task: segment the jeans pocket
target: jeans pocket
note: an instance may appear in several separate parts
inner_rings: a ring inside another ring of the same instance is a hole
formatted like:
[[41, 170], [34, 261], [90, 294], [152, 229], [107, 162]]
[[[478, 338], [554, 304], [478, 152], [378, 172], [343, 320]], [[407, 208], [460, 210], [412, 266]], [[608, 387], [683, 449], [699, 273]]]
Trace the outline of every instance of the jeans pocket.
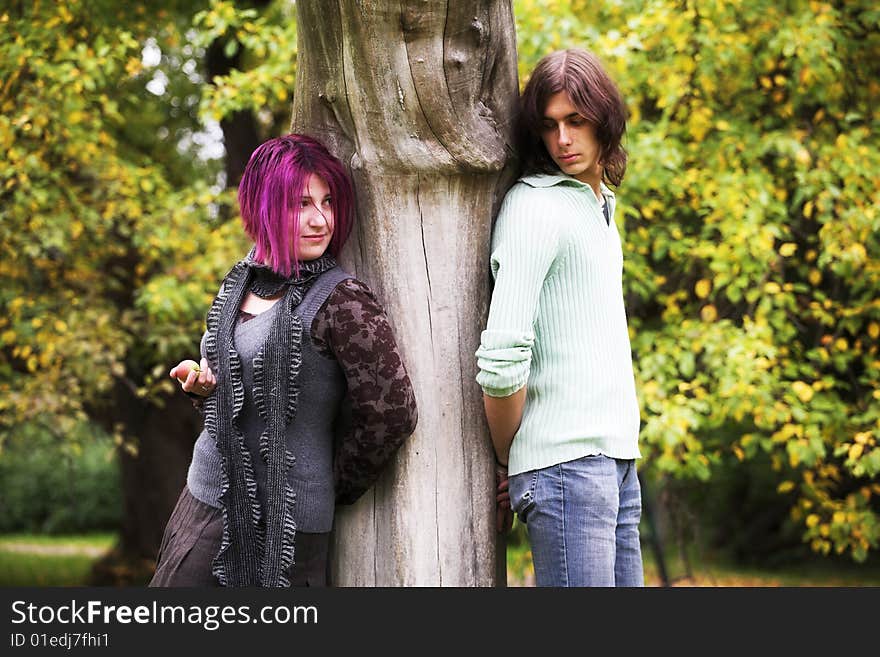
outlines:
[[530, 471], [514, 475], [509, 478], [509, 490], [512, 510], [516, 513], [522, 523], [527, 523], [527, 517], [530, 511], [535, 504], [535, 496], [537, 485], [538, 475], [538, 471]]

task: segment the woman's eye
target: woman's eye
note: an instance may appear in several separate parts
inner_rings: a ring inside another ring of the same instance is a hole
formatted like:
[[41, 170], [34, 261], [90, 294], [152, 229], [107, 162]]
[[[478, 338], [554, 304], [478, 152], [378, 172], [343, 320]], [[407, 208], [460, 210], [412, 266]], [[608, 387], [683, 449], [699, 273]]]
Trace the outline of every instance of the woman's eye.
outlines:
[[542, 124], [542, 129], [546, 131], [547, 131], [551, 130], [555, 128], [555, 123], [549, 122], [545, 122], [543, 123]]
[[330, 197], [328, 197], [323, 200], [322, 205], [325, 207], [331, 207], [331, 201]]
[[300, 208], [305, 208], [310, 206], [312, 202], [308, 199], [303, 198], [302, 200], [301, 198]]
[[570, 120], [571, 125], [576, 126], [580, 126], [584, 124], [586, 120], [582, 117], [575, 117]]

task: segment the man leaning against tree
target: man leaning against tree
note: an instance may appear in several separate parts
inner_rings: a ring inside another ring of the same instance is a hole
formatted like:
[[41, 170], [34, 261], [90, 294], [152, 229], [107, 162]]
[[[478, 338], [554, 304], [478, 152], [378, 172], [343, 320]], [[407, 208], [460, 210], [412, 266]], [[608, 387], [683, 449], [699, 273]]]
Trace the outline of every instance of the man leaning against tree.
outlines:
[[643, 571], [639, 537], [641, 494], [636, 469], [640, 420], [622, 287], [623, 254], [614, 216], [615, 196], [605, 183], [619, 186], [626, 168], [626, 154], [620, 142], [625, 132], [626, 109], [618, 89], [593, 53], [571, 48], [545, 56], [534, 69], [520, 100], [519, 149], [525, 173], [507, 193], [493, 230], [491, 264], [494, 286], [487, 326], [476, 354], [488, 423], [498, 465], [499, 528], [510, 523], [512, 509], [528, 529], [537, 586], [643, 586]]

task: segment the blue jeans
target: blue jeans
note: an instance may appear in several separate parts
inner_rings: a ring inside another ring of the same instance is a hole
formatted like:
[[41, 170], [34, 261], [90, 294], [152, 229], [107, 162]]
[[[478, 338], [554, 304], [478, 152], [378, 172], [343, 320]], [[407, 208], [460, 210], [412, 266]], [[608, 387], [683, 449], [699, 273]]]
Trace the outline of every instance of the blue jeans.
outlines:
[[631, 587], [644, 585], [639, 533], [641, 510], [641, 493], [634, 460], [619, 460], [601, 455], [590, 456], [544, 468], [514, 475], [508, 480], [512, 507], [528, 530], [537, 586], [568, 586]]

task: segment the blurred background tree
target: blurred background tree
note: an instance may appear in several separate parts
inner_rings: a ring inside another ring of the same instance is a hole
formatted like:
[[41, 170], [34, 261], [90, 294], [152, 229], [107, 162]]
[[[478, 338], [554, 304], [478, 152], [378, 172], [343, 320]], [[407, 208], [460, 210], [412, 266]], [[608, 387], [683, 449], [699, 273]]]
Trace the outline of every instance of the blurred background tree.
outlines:
[[642, 442], [646, 468], [667, 493], [710, 516], [714, 538], [742, 555], [768, 557], [801, 538], [818, 554], [847, 554], [859, 562], [878, 546], [880, 398], [880, 321], [878, 244], [880, 185], [877, 102], [880, 97], [880, 11], [872, 2], [685, 2], [629, 0], [597, 3], [518, 0], [521, 78], [546, 51], [578, 45], [597, 51], [621, 85], [631, 113], [627, 146], [632, 159], [620, 195], [627, 240], [625, 279], [643, 421]]
[[285, 74], [241, 91], [271, 90], [279, 106], [283, 106], [294, 75], [289, 63], [293, 28], [267, 25], [258, 8], [286, 26], [285, 8], [266, 8], [267, 2], [210, 4], [197, 1], [120, 3], [107, 2], [12, 2], [0, 13], [0, 80], [0, 142], [8, 156], [0, 167], [0, 236], [3, 315], [0, 319], [0, 441], [41, 432], [62, 441], [86, 440], [97, 431], [111, 434], [119, 447], [123, 503], [119, 549], [111, 558], [129, 568], [107, 570], [137, 579], [151, 568], [164, 525], [182, 485], [200, 421], [189, 402], [178, 393], [166, 374], [173, 363], [196, 354], [205, 312], [226, 269], [246, 248], [232, 210], [234, 188], [251, 151], [269, 134], [283, 130], [259, 93], [248, 95], [250, 103], [217, 103], [219, 110], [201, 103], [215, 91], [211, 81], [233, 78], [240, 68], [249, 67], [258, 81], [265, 75], [260, 66], [272, 56], [285, 58]]
[[[627, 142], [631, 162], [619, 195], [626, 254], [625, 282], [642, 416], [643, 471], [670, 515], [670, 526], [700, 526], [704, 537], [744, 558], [800, 558], [802, 549], [863, 561], [880, 545], [880, 446], [880, 318], [878, 248], [880, 184], [877, 102], [880, 97], [880, 10], [867, 0], [715, 3], [663, 0], [515, 0], [521, 85], [539, 58], [554, 49], [580, 45], [597, 52], [620, 84], [631, 112]], [[257, 142], [288, 130], [296, 57], [293, 2], [172, 1], [4, 2], [0, 34], [0, 205], [0, 441], [38, 444], [37, 435], [81, 445], [103, 430], [118, 443], [124, 496], [120, 553], [150, 563], [186, 470], [200, 420], [166, 377], [171, 364], [194, 354], [216, 283], [244, 249], [233, 193], [245, 160]]]

